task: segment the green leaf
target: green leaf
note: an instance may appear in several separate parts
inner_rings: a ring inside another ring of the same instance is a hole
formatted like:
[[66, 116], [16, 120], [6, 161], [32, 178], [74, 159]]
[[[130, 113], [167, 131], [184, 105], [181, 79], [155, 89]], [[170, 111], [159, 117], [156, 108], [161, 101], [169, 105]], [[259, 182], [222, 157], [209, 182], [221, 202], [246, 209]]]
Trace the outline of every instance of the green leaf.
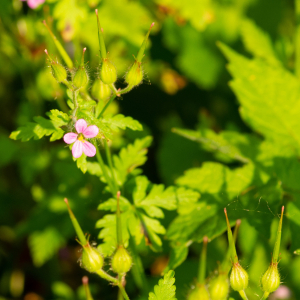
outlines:
[[171, 253], [169, 262], [166, 268], [163, 272], [165, 273], [169, 271], [169, 270], [173, 270], [180, 265], [186, 260], [188, 253], [188, 246], [185, 244], [180, 244], [182, 245], [172, 247]]
[[87, 170], [87, 162], [86, 158], [87, 158], [85, 154], [84, 153], [78, 158], [74, 158], [73, 156], [73, 160], [76, 161], [76, 164], [79, 169], [85, 174]]
[[149, 293], [149, 300], [177, 300], [175, 295], [176, 287], [174, 284], [175, 282], [175, 277], [174, 279], [175, 272], [171, 270], [166, 274], [165, 273], [164, 278], [159, 280], [158, 285], [155, 285], [154, 289], [154, 293], [152, 292]]
[[52, 284], [52, 291], [54, 295], [60, 299], [71, 299], [69, 300], [76, 298], [73, 296], [75, 296], [73, 291], [70, 286], [63, 282], [57, 281]]
[[135, 120], [131, 117], [125, 117], [124, 115], [120, 114], [113, 116], [104, 116], [104, 119], [103, 117], [102, 122], [106, 125], [111, 128], [111, 130], [118, 132], [120, 128], [121, 129], [125, 130], [127, 128], [129, 128], [133, 130], [139, 130], [139, 131], [143, 130], [143, 126], [136, 120]]
[[242, 24], [241, 31], [242, 36], [244, 45], [247, 50], [252, 54], [257, 57], [263, 58], [269, 63], [275, 65], [280, 65], [280, 63], [276, 56], [272, 43], [270, 36], [266, 33], [262, 31], [259, 27], [257, 27], [253, 21], [249, 20], [244, 20]]
[[187, 214], [191, 212], [196, 206], [196, 204], [198, 200], [200, 197], [200, 193], [197, 192], [193, 190], [184, 188], [185, 187], [181, 187], [176, 189], [177, 205], [179, 214]]
[[116, 171], [117, 180], [119, 185], [122, 186], [125, 182], [128, 175], [135, 169], [145, 163], [147, 159], [146, 155], [148, 151], [147, 149], [150, 145], [152, 141], [152, 137], [148, 136], [142, 139], [136, 139], [134, 144], [129, 144], [126, 148], [122, 148], [118, 156], [114, 155], [113, 160]]
[[11, 133], [10, 138], [16, 140], [21, 139], [22, 142], [28, 141], [32, 138], [36, 139], [34, 140], [40, 139], [45, 136], [51, 136], [50, 141], [54, 141], [62, 138], [64, 131], [60, 127], [68, 124], [69, 120], [68, 115], [57, 110], [52, 110], [48, 115], [51, 120], [48, 120], [42, 117], [34, 117], [34, 121], [37, 123], [28, 122], [25, 126], [19, 128], [15, 131]]
[[300, 146], [300, 121], [299, 117], [300, 109], [300, 84], [298, 79], [290, 73], [282, 68], [271, 66], [259, 59], [250, 60], [238, 54], [223, 44], [219, 44], [221, 49], [230, 62], [229, 66], [229, 70], [234, 79], [231, 83], [231, 87], [237, 96], [241, 106], [240, 112], [242, 117], [253, 129], [262, 134], [267, 138], [276, 142], [299, 150]]
[[36, 231], [31, 234], [28, 241], [30, 250], [33, 260], [34, 265], [37, 267], [41, 266], [48, 260], [62, 247], [65, 242], [64, 238], [62, 237], [60, 233], [57, 229], [52, 227], [49, 227], [43, 231]]

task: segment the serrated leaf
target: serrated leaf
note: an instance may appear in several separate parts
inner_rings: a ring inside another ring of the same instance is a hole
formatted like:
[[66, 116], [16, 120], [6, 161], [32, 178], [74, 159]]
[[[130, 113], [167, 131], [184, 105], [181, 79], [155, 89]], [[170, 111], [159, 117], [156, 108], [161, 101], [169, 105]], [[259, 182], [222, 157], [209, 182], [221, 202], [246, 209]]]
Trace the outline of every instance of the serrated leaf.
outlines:
[[111, 130], [118, 132], [120, 128], [121, 129], [125, 130], [127, 128], [129, 128], [133, 130], [139, 130], [139, 131], [143, 130], [143, 126], [136, 120], [135, 120], [131, 117], [125, 117], [124, 115], [120, 114], [113, 116], [106, 116], [101, 119], [102, 122], [106, 125], [111, 128]]
[[33, 260], [34, 265], [37, 267], [41, 266], [48, 260], [62, 247], [65, 242], [64, 238], [61, 235], [57, 229], [52, 227], [49, 227], [43, 231], [36, 231], [32, 233], [29, 237], [28, 241], [30, 250]]
[[70, 120], [70, 117], [65, 113], [56, 109], [52, 109], [54, 110], [49, 110], [51, 111], [45, 114], [55, 123], [55, 125], [59, 127], [64, 126], [68, 124]]
[[154, 293], [152, 292], [149, 293], [149, 300], [177, 300], [175, 295], [176, 287], [174, 284], [175, 282], [175, 277], [174, 279], [175, 272], [171, 270], [166, 274], [165, 273], [164, 278], [159, 280], [158, 285], [155, 285], [154, 289]]
[[235, 93], [241, 105], [241, 116], [253, 129], [262, 134], [267, 138], [276, 142], [299, 150], [300, 146], [300, 121], [299, 117], [300, 109], [300, 84], [298, 79], [292, 74], [280, 67], [274, 67], [259, 59], [250, 60], [238, 54], [223, 44], [219, 44], [221, 49], [230, 62], [229, 66], [229, 70], [234, 79], [231, 83], [231, 87]]
[[129, 144], [126, 148], [122, 148], [118, 156], [116, 155], [113, 156], [114, 165], [115, 167], [118, 184], [121, 186], [125, 183], [127, 176], [135, 169], [145, 163], [147, 159], [146, 155], [148, 151], [147, 149], [150, 145], [152, 141], [152, 137], [148, 136], [142, 139], [136, 139], [134, 144]]
[[[117, 208], [117, 200], [114, 198], [110, 198], [110, 199], [102, 203], [98, 206], [98, 210], [104, 210], [109, 211], [116, 212]], [[120, 208], [121, 212], [123, 211], [127, 211], [130, 207], [131, 205], [129, 201], [125, 198], [121, 196], [120, 197]]]
[[244, 20], [241, 27], [241, 32], [245, 48], [252, 54], [257, 57], [263, 58], [269, 63], [275, 65], [280, 65], [280, 63], [276, 56], [272, 43], [270, 36], [265, 32], [262, 31], [253, 21], [249, 20]]
[[176, 193], [178, 212], [180, 214], [187, 214], [191, 212], [195, 207], [197, 202], [200, 197], [200, 193], [197, 192], [193, 190], [184, 188], [185, 187], [181, 187], [176, 189]]

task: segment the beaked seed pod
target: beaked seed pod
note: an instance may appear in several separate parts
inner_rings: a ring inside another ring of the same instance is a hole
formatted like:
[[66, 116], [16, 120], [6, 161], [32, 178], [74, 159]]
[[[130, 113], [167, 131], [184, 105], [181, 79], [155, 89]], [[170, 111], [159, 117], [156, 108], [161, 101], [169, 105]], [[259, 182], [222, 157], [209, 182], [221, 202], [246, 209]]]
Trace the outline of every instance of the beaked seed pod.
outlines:
[[65, 68], [59, 63], [53, 60], [48, 53], [47, 49], [44, 50], [50, 61], [50, 64], [52, 72], [53, 77], [59, 82], [62, 82], [66, 80], [67, 78], [67, 72]]
[[106, 84], [110, 84], [114, 83], [117, 79], [117, 74], [115, 66], [106, 58], [102, 60], [103, 61], [100, 72], [100, 77], [102, 81]]
[[143, 72], [141, 67], [141, 63], [137, 61], [136, 60], [126, 75], [125, 78], [126, 83], [131, 86], [135, 86], [140, 84], [143, 78]]
[[82, 265], [87, 271], [92, 272], [96, 272], [102, 268], [103, 266], [103, 262], [104, 262], [103, 258], [101, 254], [97, 249], [92, 247], [88, 242], [83, 248], [82, 261], [81, 259]]
[[219, 275], [215, 277], [210, 281], [209, 286], [209, 293], [211, 298], [209, 299], [214, 300], [226, 300], [228, 296], [229, 290], [229, 282], [228, 278], [226, 274], [219, 274]]
[[264, 274], [261, 280], [262, 284], [263, 291], [270, 293], [276, 291], [280, 284], [280, 277], [277, 265], [277, 263], [271, 263], [271, 264], [267, 270]]
[[108, 99], [109, 98], [111, 94], [111, 90], [109, 86], [106, 84], [102, 82], [100, 78], [97, 78], [94, 82], [92, 86], [91, 93], [92, 97], [96, 98], [95, 99], [104, 101]]
[[233, 290], [238, 291], [238, 292], [246, 289], [248, 285], [248, 274], [241, 266], [238, 262], [234, 264], [233, 265], [230, 277], [230, 284]]
[[197, 284], [195, 288], [189, 294], [187, 299], [190, 300], [210, 300], [209, 294], [204, 284]]
[[73, 85], [77, 88], [79, 89], [86, 86], [88, 82], [88, 76], [86, 71], [85, 68], [80, 66], [78, 70], [76, 72], [73, 79]]
[[130, 269], [132, 265], [132, 259], [128, 252], [123, 246], [119, 246], [113, 257], [111, 262], [111, 266], [114, 272], [118, 274], [122, 274], [127, 273]]

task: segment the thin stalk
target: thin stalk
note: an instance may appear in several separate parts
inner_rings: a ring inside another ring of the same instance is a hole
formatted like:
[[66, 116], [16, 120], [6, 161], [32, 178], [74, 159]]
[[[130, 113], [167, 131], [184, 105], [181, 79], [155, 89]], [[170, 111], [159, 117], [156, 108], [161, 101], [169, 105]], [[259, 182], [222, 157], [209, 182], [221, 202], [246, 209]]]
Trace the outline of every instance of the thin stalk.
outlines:
[[44, 19], [43, 23], [47, 29], [51, 36], [57, 49], [65, 62], [67, 64], [68, 68], [72, 69], [73, 67], [73, 63], [71, 59], [59, 41], [53, 33], [47, 24], [45, 20]]
[[131, 85], [128, 85], [127, 87], [117, 92], [120, 94], [123, 94], [128, 92], [135, 86]]
[[123, 283], [119, 284], [118, 285], [120, 290], [125, 300], [130, 300], [130, 299], [127, 294], [122, 284]]
[[[121, 289], [119, 289], [118, 298], [118, 300], [123, 300], [123, 295], [121, 291]], [[122, 285], [122, 276], [118, 275], [119, 285]]]
[[93, 300], [93, 298], [90, 291], [88, 283], [88, 277], [86, 276], [85, 275], [82, 279], [82, 281], [83, 283], [86, 296], [86, 300]]
[[106, 153], [107, 158], [109, 166], [111, 171], [112, 177], [112, 182], [114, 186], [114, 190], [117, 191], [118, 189], [118, 185], [115, 178], [114, 170], [112, 160], [111, 153], [106, 139], [104, 139], [104, 141]]
[[74, 106], [73, 112], [72, 115], [73, 120], [76, 120], [76, 116], [78, 107], [77, 96], [78, 96], [78, 92], [74, 90], [72, 90], [72, 98]]
[[284, 206], [282, 206], [281, 216], [280, 221], [278, 227], [276, 239], [273, 252], [272, 261], [273, 264], [277, 264], [278, 262], [279, 253], [280, 249], [281, 236], [282, 228], [283, 215], [284, 211]]
[[239, 292], [239, 293], [242, 299], [247, 300], [248, 300], [247, 296], [244, 290], [240, 291]]
[[109, 101], [108, 101], [100, 113], [98, 117], [98, 119], [100, 119], [110, 104], [112, 103], [116, 96], [116, 94], [113, 94]]
[[99, 269], [96, 273], [102, 278], [110, 282], [116, 284], [114, 285], [119, 285], [118, 279], [108, 274], [104, 271], [101, 269]]
[[264, 292], [264, 294], [261, 299], [262, 300], [266, 300], [268, 297], [270, 293], [268, 292]]
[[295, 4], [296, 22], [296, 26], [295, 43], [295, 72], [297, 77], [300, 78], [300, 0], [295, 0]]
[[117, 204], [116, 219], [117, 237], [117, 239], [118, 247], [123, 246], [122, 229], [122, 222], [120, 208], [119, 200], [120, 198], [120, 191], [118, 191], [116, 197], [117, 195]]
[[100, 167], [107, 182], [107, 183], [109, 186], [112, 194], [114, 195], [117, 193], [114, 193], [114, 188], [112, 184], [106, 169], [100, 151], [96, 142], [94, 140], [94, 143], [93, 143], [96, 148], [96, 156], [98, 161], [100, 165]]
[[199, 265], [198, 276], [198, 283], [200, 284], [204, 284], [205, 280], [206, 268], [206, 263], [207, 251], [207, 247], [208, 239], [206, 235], [203, 239], [203, 245], [200, 257]]

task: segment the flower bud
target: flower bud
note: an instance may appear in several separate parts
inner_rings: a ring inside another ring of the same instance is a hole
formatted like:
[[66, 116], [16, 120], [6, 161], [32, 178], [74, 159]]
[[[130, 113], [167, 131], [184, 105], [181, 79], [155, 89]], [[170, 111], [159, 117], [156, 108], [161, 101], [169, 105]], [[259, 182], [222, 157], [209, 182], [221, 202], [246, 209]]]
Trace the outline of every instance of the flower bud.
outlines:
[[219, 275], [211, 280], [209, 284], [209, 289], [210, 299], [213, 300], [226, 300], [229, 292], [229, 282], [226, 274], [219, 274]]
[[141, 83], [141, 82], [143, 78], [143, 72], [141, 67], [141, 63], [137, 61], [134, 62], [134, 63], [127, 74], [126, 73], [125, 79], [126, 83], [131, 86], [135, 86]]
[[265, 292], [270, 293], [276, 291], [280, 284], [280, 277], [277, 265], [277, 263], [271, 263], [271, 264], [267, 270], [264, 274], [261, 280], [262, 284], [262, 287]]
[[230, 283], [233, 290], [237, 291], [241, 291], [247, 288], [248, 284], [248, 276], [247, 272], [243, 269], [239, 263], [238, 262], [234, 264], [233, 265], [230, 277]]
[[100, 77], [102, 81], [106, 84], [110, 84], [114, 83], [117, 79], [117, 74], [116, 69], [112, 63], [106, 58], [103, 60], [102, 66], [100, 72]]
[[97, 78], [92, 85], [91, 94], [95, 99], [104, 101], [108, 99], [109, 98], [111, 94], [111, 90], [109, 86], [108, 85], [103, 83], [100, 78]]
[[209, 294], [205, 286], [206, 285], [201, 284], [197, 284], [197, 286], [192, 290], [188, 296], [187, 300], [210, 300]]
[[95, 248], [91, 247], [91, 246], [88, 242], [87, 244], [83, 246], [82, 263], [82, 265], [87, 271], [92, 272], [96, 272], [102, 268], [104, 261], [102, 256], [100, 252]]
[[88, 82], [88, 77], [87, 73], [85, 69], [84, 62], [84, 54], [86, 50], [86, 48], [84, 48], [83, 51], [82, 60], [80, 65], [74, 76], [73, 81], [73, 85], [77, 88], [79, 89], [86, 86]]
[[111, 265], [114, 272], [115, 272], [118, 274], [122, 274], [127, 273], [130, 269], [132, 265], [132, 259], [131, 257], [127, 251], [123, 246], [119, 246], [117, 250], [112, 259]]
[[65, 68], [60, 64], [52, 59], [49, 55], [47, 51], [47, 49], [45, 49], [45, 53], [46, 53], [50, 61], [50, 64], [52, 72], [53, 77], [59, 82], [62, 82], [66, 80], [67, 78], [67, 72]]

